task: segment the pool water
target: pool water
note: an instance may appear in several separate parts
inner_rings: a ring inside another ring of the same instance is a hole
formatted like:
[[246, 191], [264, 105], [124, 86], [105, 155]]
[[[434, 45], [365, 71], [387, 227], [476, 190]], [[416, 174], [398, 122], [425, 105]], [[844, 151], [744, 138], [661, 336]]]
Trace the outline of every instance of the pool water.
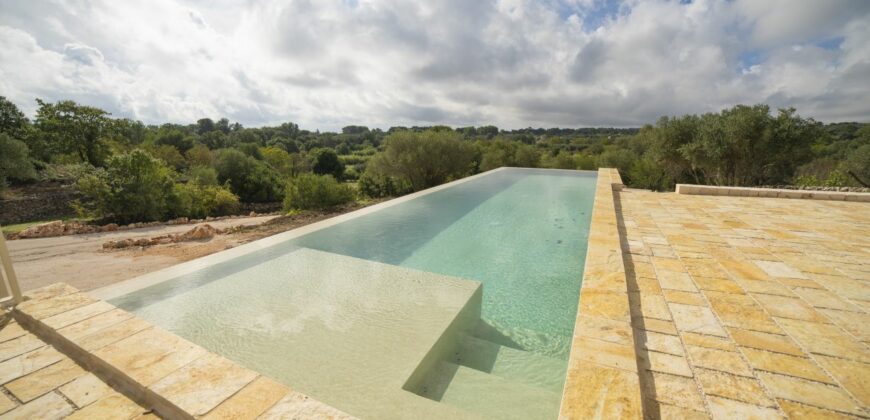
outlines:
[[[117, 298], [113, 303], [218, 353], [360, 417], [408, 417], [419, 408], [422, 417], [460, 417], [462, 413], [493, 418], [556, 418], [575, 321], [597, 174], [590, 172], [509, 168], [497, 171], [306, 234], [254, 253]], [[340, 359], [350, 365], [369, 364], [361, 353], [385, 353], [387, 348], [394, 352], [388, 374], [359, 371], [357, 375], [375, 376], [364, 381], [367, 392], [379, 387], [404, 388], [401, 396], [359, 398], [359, 385], [325, 380], [322, 368], [310, 379], [304, 378], [313, 366]], [[304, 349], [306, 362], [295, 369], [277, 369], [296, 349]], [[322, 340], [351, 343], [352, 352], [328, 354]], [[459, 313], [472, 313], [476, 319], [464, 330], [451, 320]], [[437, 347], [436, 361], [414, 368], [424, 356], [432, 358]], [[407, 339], [384, 345], [394, 335], [408, 335]], [[446, 333], [458, 336], [449, 340], [436, 341]], [[368, 284], [370, 278], [391, 279]], [[406, 382], [413, 370], [416, 380]]]

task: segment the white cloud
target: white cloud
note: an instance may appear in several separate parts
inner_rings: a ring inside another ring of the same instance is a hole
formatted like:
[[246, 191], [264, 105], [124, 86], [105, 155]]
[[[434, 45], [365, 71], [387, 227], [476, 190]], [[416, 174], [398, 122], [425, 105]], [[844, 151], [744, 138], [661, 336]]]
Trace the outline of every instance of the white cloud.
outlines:
[[870, 112], [870, 10], [864, 0], [779, 2], [697, 0], [688, 5], [667, 1], [631, 1], [611, 8], [602, 0], [504, 0], [411, 2], [396, 0], [346, 0], [244, 1], [158, 0], [146, 2], [56, 2], [37, 0], [14, 4], [0, 12], [0, 93], [32, 113], [35, 97], [51, 100], [69, 98], [148, 122], [191, 122], [202, 117], [227, 117], [252, 126], [293, 120], [306, 128], [334, 129], [349, 124], [380, 126], [443, 123], [455, 125], [492, 123], [502, 127], [612, 125], [632, 126], [654, 121], [661, 115], [712, 111], [738, 103], [767, 102], [774, 106], [795, 106], [804, 115], [829, 120], [866, 120]]

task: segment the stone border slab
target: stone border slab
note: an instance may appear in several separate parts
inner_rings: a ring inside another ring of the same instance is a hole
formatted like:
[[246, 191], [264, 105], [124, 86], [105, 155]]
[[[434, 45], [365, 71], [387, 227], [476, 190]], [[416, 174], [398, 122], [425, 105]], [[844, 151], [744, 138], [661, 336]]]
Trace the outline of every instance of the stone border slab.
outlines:
[[643, 417], [641, 392], [629, 302], [629, 294], [617, 222], [614, 192], [623, 189], [621, 177], [615, 168], [599, 168], [589, 238], [579, 305], [568, 369], [560, 410], [560, 419], [591, 419], [630, 418], [639, 419]]
[[94, 374], [101, 380], [143, 407], [149, 407], [162, 417], [176, 419], [211, 418], [311, 418], [354, 419], [349, 415], [300, 393], [144, 321], [107, 303], [98, 300], [62, 282], [27, 293], [26, 299], [11, 312], [17, 322]]
[[821, 200], [860, 202], [870, 202], [870, 193], [826, 191], [799, 190], [781, 189], [738, 187], [712, 186], [706, 185], [676, 184], [676, 193], [686, 195], [700, 195], [746, 197], [779, 198]]

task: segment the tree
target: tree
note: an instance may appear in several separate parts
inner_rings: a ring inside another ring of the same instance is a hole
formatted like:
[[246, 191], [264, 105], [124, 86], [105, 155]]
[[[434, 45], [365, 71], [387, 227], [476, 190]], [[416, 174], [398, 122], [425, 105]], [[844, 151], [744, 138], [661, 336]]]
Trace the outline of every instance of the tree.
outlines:
[[215, 160], [215, 168], [218, 173], [218, 180], [222, 183], [229, 183], [232, 190], [245, 202], [272, 202], [279, 201], [283, 194], [282, 182], [278, 173], [265, 163], [234, 149], [224, 149], [219, 152]]
[[216, 128], [214, 121], [209, 118], [204, 118], [197, 120], [196, 127], [196, 133], [200, 135], [210, 132], [215, 130]]
[[190, 166], [210, 166], [213, 160], [211, 152], [206, 146], [201, 144], [197, 144], [187, 151], [185, 154], [187, 161]]
[[327, 175], [303, 174], [290, 180], [287, 185], [284, 203], [285, 210], [297, 209], [302, 210], [327, 208], [353, 201], [355, 192], [348, 185], [338, 182], [335, 178]]
[[36, 177], [36, 173], [28, 155], [28, 149], [26, 144], [9, 136], [7, 133], [0, 133], [0, 194], [1, 196], [7, 184], [7, 180], [12, 179], [22, 181], [32, 179]]
[[406, 130], [393, 132], [384, 139], [384, 151], [374, 156], [369, 162], [367, 171], [371, 170], [373, 176], [389, 176], [409, 181], [415, 191], [438, 185], [449, 180], [463, 177], [473, 170], [475, 152], [473, 146], [461, 140], [462, 136], [454, 131], [431, 131], [415, 132]]
[[66, 100], [53, 104], [37, 99], [38, 107], [35, 122], [35, 126], [46, 143], [50, 151], [56, 153], [71, 153], [76, 155], [83, 161], [95, 166], [101, 166], [108, 155], [108, 150], [104, 141], [104, 136], [110, 127], [109, 113], [98, 108], [87, 106], [78, 105], [74, 101]]
[[138, 149], [131, 152], [114, 156], [107, 161], [105, 169], [82, 177], [75, 184], [82, 194], [90, 199], [89, 204], [83, 205], [79, 202], [79, 207], [90, 211], [95, 215], [101, 217], [110, 217], [121, 223], [160, 220], [166, 217], [174, 199], [173, 190], [174, 184], [172, 171], [159, 160], [154, 158], [144, 151]]
[[155, 140], [155, 145], [167, 145], [172, 146], [182, 153], [184, 153], [190, 149], [194, 144], [193, 139], [189, 137], [182, 131], [176, 128], [169, 128], [165, 127], [160, 129]]
[[0, 133], [5, 133], [11, 138], [20, 140], [24, 138], [29, 122], [25, 116], [14, 103], [8, 100], [4, 97], [0, 95]]
[[332, 176], [337, 179], [341, 179], [345, 169], [338, 156], [334, 150], [325, 148], [316, 150], [312, 154], [312, 169], [315, 174], [327, 174]]

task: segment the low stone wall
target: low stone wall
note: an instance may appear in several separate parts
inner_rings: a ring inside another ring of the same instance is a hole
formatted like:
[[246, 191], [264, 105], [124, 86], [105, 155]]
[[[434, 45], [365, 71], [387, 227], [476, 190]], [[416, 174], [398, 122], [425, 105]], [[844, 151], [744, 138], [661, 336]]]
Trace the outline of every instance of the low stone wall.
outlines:
[[677, 184], [676, 189], [676, 194], [748, 197], [780, 198], [797, 199], [827, 200], [838, 201], [865, 202], [870, 202], [870, 193], [834, 191], [756, 188], [744, 187], [730, 187], [701, 185]]
[[75, 216], [75, 211], [70, 204], [81, 196], [70, 186], [54, 185], [52, 186], [38, 187], [23, 194], [6, 199], [0, 201], [0, 225], [7, 225], [39, 220], [60, 219]]

